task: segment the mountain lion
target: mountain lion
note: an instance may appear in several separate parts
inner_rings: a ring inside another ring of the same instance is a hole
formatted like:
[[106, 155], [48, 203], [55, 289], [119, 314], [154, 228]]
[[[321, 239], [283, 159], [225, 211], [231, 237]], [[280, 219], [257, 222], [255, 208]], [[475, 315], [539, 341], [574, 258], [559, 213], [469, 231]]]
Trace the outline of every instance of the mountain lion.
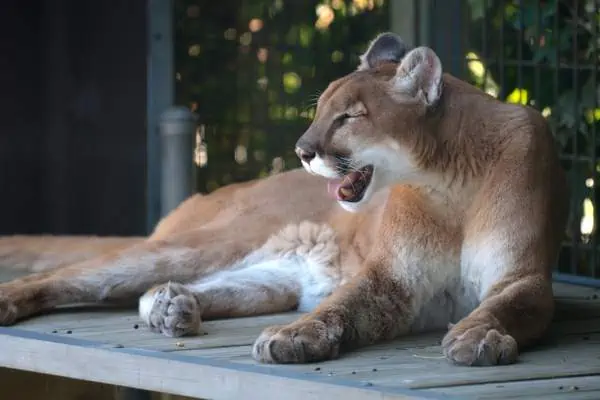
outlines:
[[301, 363], [332, 359], [345, 350], [416, 332], [449, 328], [441, 345], [448, 360], [461, 365], [490, 365], [514, 363], [520, 350], [542, 336], [553, 316], [551, 273], [565, 228], [568, 209], [567, 184], [556, 153], [554, 139], [544, 118], [535, 109], [504, 103], [443, 72], [439, 57], [428, 47], [409, 48], [396, 34], [384, 33], [373, 40], [355, 71], [331, 83], [319, 98], [314, 121], [298, 141], [296, 151], [304, 168], [249, 182], [230, 185], [205, 196], [194, 195], [163, 219], [149, 238], [8, 237], [0, 239], [0, 262], [7, 268], [27, 269], [34, 274], [0, 285], [0, 323], [6, 325], [60, 305], [86, 303], [139, 302], [139, 315], [151, 329], [169, 336], [195, 335], [203, 320], [275, 313], [298, 309], [307, 313], [292, 324], [265, 328], [251, 350], [256, 361], [272, 363]]

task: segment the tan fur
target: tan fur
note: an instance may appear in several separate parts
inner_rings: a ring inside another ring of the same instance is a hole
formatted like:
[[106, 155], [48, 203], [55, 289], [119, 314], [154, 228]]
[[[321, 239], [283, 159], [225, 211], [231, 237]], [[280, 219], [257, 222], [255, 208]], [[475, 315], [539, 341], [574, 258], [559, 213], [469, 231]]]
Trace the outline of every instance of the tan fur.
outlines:
[[[122, 244], [54, 239], [0, 239], [0, 259], [17, 264], [61, 265], [55, 255], [63, 253], [69, 265], [44, 271], [0, 286], [0, 322], [7, 324], [59, 305], [82, 302], [132, 301], [140, 294], [140, 315], [151, 329], [173, 337], [198, 333], [202, 319], [255, 315], [299, 308], [310, 312], [289, 326], [267, 328], [254, 344], [253, 355], [258, 361], [283, 363], [317, 361], [337, 357], [343, 350], [410, 333], [452, 326], [443, 341], [444, 354], [453, 362], [466, 365], [491, 365], [515, 362], [519, 350], [541, 337], [553, 315], [551, 273], [566, 222], [568, 193], [548, 126], [542, 116], [532, 109], [505, 104], [459, 80], [441, 73], [441, 65], [434, 52], [424, 47], [408, 51], [399, 39], [390, 34], [377, 37], [355, 72], [332, 83], [320, 98], [314, 122], [297, 144], [307, 171], [293, 170], [264, 179], [225, 187], [207, 196], [194, 195], [161, 222], [146, 241], [123, 239]], [[370, 162], [375, 166], [373, 180], [362, 202], [339, 204], [326, 193], [326, 179], [338, 173], [340, 156], [357, 169]]]

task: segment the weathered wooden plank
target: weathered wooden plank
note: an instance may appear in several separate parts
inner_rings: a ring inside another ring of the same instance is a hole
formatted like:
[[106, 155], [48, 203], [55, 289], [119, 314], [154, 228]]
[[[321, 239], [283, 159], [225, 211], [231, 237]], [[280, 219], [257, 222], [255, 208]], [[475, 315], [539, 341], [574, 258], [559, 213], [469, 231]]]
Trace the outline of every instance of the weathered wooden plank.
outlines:
[[[400, 383], [406, 387], [415, 388], [428, 388], [441, 386], [462, 385], [498, 382], [516, 381], [524, 379], [546, 379], [550, 378], [600, 374], [600, 341], [596, 340], [584, 342], [562, 343], [558, 346], [542, 348], [523, 353], [518, 364], [489, 368], [477, 368], [459, 367], [451, 365], [441, 358], [441, 351], [439, 347], [423, 350], [384, 361], [384, 365], [380, 366], [376, 377], [369, 378], [376, 384], [396, 386]], [[419, 362], [409, 361], [410, 357], [420, 358]]]
[[93, 331], [81, 330], [77, 333], [77, 337], [93, 340], [105, 340], [112, 343], [119, 343], [126, 347], [132, 347], [150, 349], [162, 351], [175, 351], [182, 348], [189, 349], [198, 349], [229, 346], [247, 345], [252, 344], [265, 327], [272, 325], [288, 323], [298, 318], [298, 314], [280, 314], [249, 318], [244, 318], [204, 322], [203, 327], [204, 334], [199, 336], [179, 338], [168, 338], [156, 333], [150, 332], [147, 328], [142, 326], [136, 330], [130, 327], [114, 328], [109, 331], [103, 330]]
[[165, 351], [171, 351], [179, 349], [178, 344], [184, 344], [186, 349], [194, 349], [251, 344], [265, 327], [272, 325], [288, 323], [298, 318], [301, 314], [297, 313], [278, 314], [249, 318], [242, 318], [204, 322], [203, 327], [204, 335], [186, 338], [168, 338], [148, 330], [141, 322], [135, 313], [128, 311], [106, 311], [82, 313], [78, 311], [68, 318], [68, 314], [60, 313], [27, 320], [17, 325], [17, 328], [43, 333], [49, 333], [100, 342], [116, 344], [126, 347], [144, 348]]
[[486, 384], [446, 388], [430, 389], [426, 390], [434, 393], [445, 394], [455, 398], [484, 399], [510, 399], [535, 398], [570, 399], [574, 398], [583, 399], [600, 399], [600, 376], [587, 376], [581, 377], [539, 380], [531, 380], [516, 382], [509, 382], [497, 384]]
[[[286, 314], [205, 322], [204, 327], [206, 335], [180, 339], [168, 338], [152, 332], [140, 324], [135, 314], [119, 311], [101, 311], [97, 318], [89, 317], [95, 313], [76, 313], [72, 319], [67, 318], [68, 314], [61, 314], [44, 316], [37, 322], [33, 319], [22, 324], [17, 327], [44, 333], [56, 332], [56, 334], [128, 347], [151, 349], [162, 351], [178, 351], [248, 345], [252, 343], [265, 326], [289, 322], [297, 318], [299, 314]], [[596, 319], [571, 321], [567, 323], [556, 323], [551, 327], [549, 336], [543, 341], [550, 344], [556, 343], [556, 339], [568, 335], [581, 335], [581, 341], [589, 336], [586, 332], [600, 332], [600, 318]], [[400, 348], [423, 348], [438, 345], [445, 332], [438, 332], [429, 334], [406, 337], [387, 344], [372, 346], [365, 351], [375, 351], [382, 345], [384, 350]], [[134, 325], [138, 325], [138, 329], [134, 329]]]
[[[424, 348], [404, 347], [396, 347], [396, 343], [374, 346], [347, 354], [337, 360], [310, 365], [266, 366], [256, 364], [250, 356], [250, 346], [220, 349], [210, 353], [210, 357], [247, 365], [254, 365], [269, 374], [275, 368], [311, 375], [372, 383], [376, 386], [391, 387], [422, 388], [516, 381], [524, 379], [539, 379], [585, 375], [600, 373], [600, 334], [595, 334], [584, 340], [576, 336], [565, 336], [555, 344], [538, 347], [522, 354], [520, 364], [490, 368], [470, 368], [451, 365], [444, 359], [440, 346], [432, 346]], [[204, 350], [182, 352], [189, 356], [202, 356]]]
[[[323, 381], [327, 383], [352, 382], [360, 388], [366, 383], [374, 385], [368, 390], [393, 391], [399, 388], [425, 389], [430, 388], [491, 384], [499, 385], [524, 379], [537, 379], [562, 378], [600, 373], [600, 302], [593, 297], [597, 290], [574, 290], [561, 284], [558, 291], [558, 321], [553, 324], [543, 345], [522, 354], [520, 363], [512, 366], [489, 368], [463, 368], [449, 365], [443, 357], [439, 345], [444, 332], [411, 336], [373, 346], [345, 355], [341, 359], [313, 365], [272, 366], [258, 365], [250, 357], [250, 346], [264, 327], [293, 321], [302, 314], [295, 313], [205, 322], [204, 329], [208, 334], [196, 337], [172, 339], [151, 332], [143, 327], [134, 311], [115, 309], [77, 309], [70, 312], [61, 311], [22, 322], [16, 327], [32, 332], [55, 333], [46, 337], [51, 347], [62, 340], [84, 339], [88, 341], [84, 348], [96, 347], [97, 351], [119, 351], [117, 347], [151, 350], [163, 352], [155, 363], [154, 379], [161, 380], [160, 369], [171, 369], [181, 356], [188, 360], [211, 360], [225, 363], [232, 368], [251, 368], [253, 374], [272, 376], [295, 374], [294, 379]], [[51, 359], [46, 366], [43, 356], [37, 361], [30, 357], [18, 361], [32, 363], [28, 368], [21, 364], [22, 369], [41, 370], [56, 368]], [[132, 379], [140, 374], [128, 361], [123, 361], [125, 370], [119, 379]], [[117, 383], [158, 391], [144, 380], [142, 386], [126, 383]], [[38, 353], [48, 355], [42, 342], [36, 344]], [[179, 378], [177, 374], [169, 378], [169, 385], [174, 385]], [[87, 375], [81, 371], [82, 379], [94, 380], [91, 372]], [[189, 395], [191, 388], [172, 393]], [[0, 342], [0, 354], [5, 345], [4, 336]], [[185, 388], [193, 383], [189, 382], [178, 383]], [[587, 392], [577, 392], [576, 396], [588, 396]], [[99, 365], [109, 369], [108, 361]], [[10, 349], [9, 353], [18, 353], [18, 349]], [[220, 375], [213, 371], [217, 382]], [[562, 392], [546, 396], [561, 396]], [[229, 378], [238, 381], [236, 374]], [[103, 377], [104, 372], [93, 371]]]
[[388, 388], [384, 391], [372, 386], [364, 386], [350, 381], [334, 380], [303, 374], [295, 374], [280, 368], [274, 369], [268, 374], [263, 374], [263, 370], [255, 367], [216, 361], [205, 358], [182, 357], [177, 354], [119, 349], [105, 349], [87, 346], [84, 342], [71, 339], [60, 342], [55, 338], [28, 332], [0, 328], [0, 364], [7, 367], [68, 377], [201, 398], [222, 399], [279, 399], [284, 392], [286, 399], [295, 400], [343, 398], [347, 400], [360, 399], [378, 399], [440, 398], [436, 395], [407, 390]]
[[[48, 315], [25, 321], [16, 327], [42, 333], [54, 333], [58, 335], [65, 335], [70, 332], [69, 336], [107, 343], [119, 344], [128, 347], [144, 348], [165, 351], [181, 351], [177, 343], [183, 344], [185, 350], [230, 346], [251, 345], [264, 327], [293, 321], [301, 314], [294, 313], [205, 322], [203, 327], [206, 335], [177, 339], [167, 338], [149, 331], [139, 320], [135, 314], [125, 311], [102, 311], [89, 313], [77, 312], [70, 319], [68, 314]], [[600, 318], [554, 323], [546, 340], [550, 343], [554, 341], [553, 337], [560, 337], [566, 335], [584, 335], [588, 332], [600, 332]], [[396, 347], [425, 347], [434, 345], [440, 341], [445, 332], [439, 332], [430, 334], [412, 336], [392, 342]]]

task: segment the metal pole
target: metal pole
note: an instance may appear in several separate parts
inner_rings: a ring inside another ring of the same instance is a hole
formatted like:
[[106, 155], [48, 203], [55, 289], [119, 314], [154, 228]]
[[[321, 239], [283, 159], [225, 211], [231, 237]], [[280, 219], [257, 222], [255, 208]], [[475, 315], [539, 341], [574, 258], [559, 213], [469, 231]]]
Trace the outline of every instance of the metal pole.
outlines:
[[147, 214], [146, 229], [148, 233], [152, 231], [160, 218], [161, 209], [160, 200], [161, 151], [160, 147], [159, 120], [160, 113], [174, 104], [174, 86], [175, 82], [174, 61], [174, 40], [173, 17], [174, 9], [173, 0], [149, 0], [147, 4], [148, 38], [147, 93]]
[[413, 0], [396, 0], [389, 3], [390, 11], [390, 30], [396, 33], [410, 46], [418, 46], [417, 40], [418, 36], [417, 34], [418, 24], [414, 22], [417, 14], [416, 8], [419, 5]]
[[465, 74], [466, 66], [465, 58], [466, 54], [466, 37], [468, 25], [468, 21], [466, 17], [466, 8], [464, 0], [428, 0], [421, 3], [422, 4], [428, 3], [427, 10], [421, 10], [428, 24], [429, 36], [427, 45], [433, 48], [438, 55], [444, 67], [444, 70], [459, 78], [464, 78]]
[[194, 192], [194, 146], [197, 123], [197, 116], [185, 107], [171, 107], [161, 114], [160, 119], [161, 149], [161, 212], [162, 216], [166, 215]]

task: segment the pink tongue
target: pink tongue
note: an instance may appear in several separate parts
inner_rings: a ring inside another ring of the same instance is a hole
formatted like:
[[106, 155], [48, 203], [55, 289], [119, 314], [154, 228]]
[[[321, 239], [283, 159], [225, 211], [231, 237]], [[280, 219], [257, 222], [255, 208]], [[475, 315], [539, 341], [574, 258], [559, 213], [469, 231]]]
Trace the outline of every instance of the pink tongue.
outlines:
[[344, 178], [335, 178], [337, 179], [332, 179], [327, 182], [327, 188], [328, 194], [337, 200], [341, 200], [339, 193], [339, 190], [342, 185]]
[[340, 192], [340, 188], [345, 187], [352, 188], [352, 184], [360, 178], [360, 173], [355, 171], [354, 171], [342, 178], [338, 178], [330, 179], [327, 184], [328, 193], [337, 200], [345, 200], [343, 196], [342, 196]]

